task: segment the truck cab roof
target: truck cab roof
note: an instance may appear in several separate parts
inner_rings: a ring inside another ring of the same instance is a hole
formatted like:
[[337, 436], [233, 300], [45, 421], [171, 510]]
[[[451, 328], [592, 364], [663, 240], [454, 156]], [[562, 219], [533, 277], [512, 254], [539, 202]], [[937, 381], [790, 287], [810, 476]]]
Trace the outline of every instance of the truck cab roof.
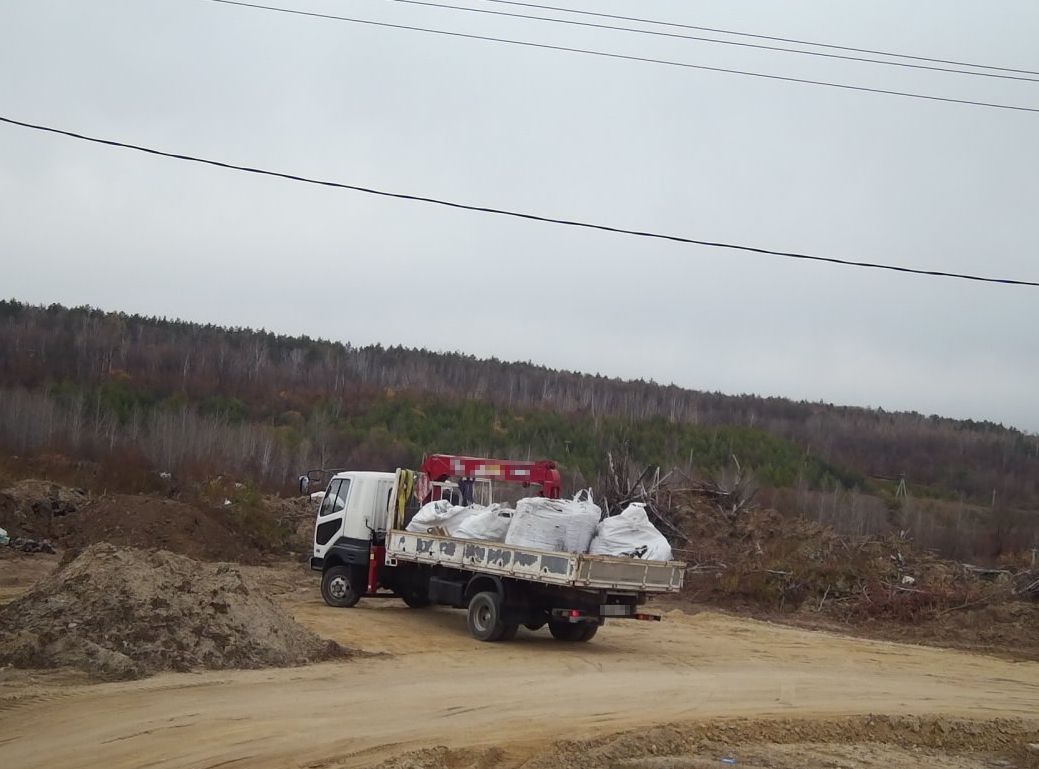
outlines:
[[393, 480], [395, 477], [395, 473], [391, 472], [367, 471], [347, 471], [336, 473], [330, 480], [344, 479], [348, 478], [352, 479]]

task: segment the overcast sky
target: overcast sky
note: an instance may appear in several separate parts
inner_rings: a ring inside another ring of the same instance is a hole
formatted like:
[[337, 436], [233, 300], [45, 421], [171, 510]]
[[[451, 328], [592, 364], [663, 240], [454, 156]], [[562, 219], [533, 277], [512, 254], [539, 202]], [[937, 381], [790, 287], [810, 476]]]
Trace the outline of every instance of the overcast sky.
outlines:
[[[705, 239], [919, 267], [1039, 280], [1039, 115], [862, 93], [313, 19], [194, 0], [1, 0], [0, 115], [184, 153], [374, 187]], [[0, 125], [0, 295], [34, 303], [58, 302], [370, 343], [422, 346], [734, 393], [756, 393], [992, 420], [1039, 432], [1039, 290], [861, 270], [565, 228], [315, 187], [173, 161]], [[1032, 0], [996, 4], [948, 0], [845, 2], [559, 0], [572, 7], [1039, 71], [1039, 5]], [[381, 0], [272, 0], [271, 4], [373, 19], [907, 91], [1039, 107], [1039, 83], [924, 72], [418, 7]], [[511, 10], [473, 0], [454, 3]]]

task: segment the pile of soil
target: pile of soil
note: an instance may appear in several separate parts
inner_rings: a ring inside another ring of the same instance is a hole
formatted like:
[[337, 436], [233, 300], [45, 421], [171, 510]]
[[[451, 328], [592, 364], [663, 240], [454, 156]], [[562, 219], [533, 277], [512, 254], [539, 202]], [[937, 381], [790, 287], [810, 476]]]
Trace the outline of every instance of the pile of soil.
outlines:
[[55, 539], [66, 548], [81, 548], [100, 541], [127, 547], [163, 549], [201, 560], [223, 560], [257, 564], [263, 556], [248, 532], [242, 531], [233, 521], [229, 512], [209, 511], [178, 501], [141, 495], [111, 495], [99, 499], [55, 524]]
[[1039, 735], [1035, 725], [1009, 719], [978, 721], [937, 716], [928, 717], [871, 715], [834, 719], [746, 719], [660, 726], [587, 739], [561, 741], [516, 760], [520, 747], [452, 749], [442, 746], [410, 752], [380, 763], [376, 769], [489, 769], [502, 766], [521, 766], [527, 769], [706, 769], [731, 764], [750, 769], [826, 769], [851, 766], [866, 769], [915, 769], [921, 765], [968, 769], [982, 765], [1033, 767], [1039, 764], [1039, 756], [1034, 745]]
[[42, 480], [26, 479], [0, 491], [0, 527], [5, 528], [12, 537], [17, 536], [39, 538], [53, 537], [56, 524], [64, 517], [75, 513], [89, 503], [89, 496], [86, 491]]
[[90, 496], [83, 490], [28, 478], [0, 492], [0, 526], [8, 531], [11, 538], [21, 537], [48, 541], [58, 547], [76, 550], [97, 542], [104, 542], [131, 547], [160, 548], [203, 560], [226, 560], [253, 564], [260, 563], [266, 555], [299, 554], [310, 550], [315, 507], [309, 500], [262, 496], [255, 493], [236, 495], [234, 484], [230, 484], [228, 494], [197, 495], [189, 501], [177, 500], [164, 496], [137, 494], [118, 494]]
[[0, 663], [26, 668], [73, 667], [105, 679], [132, 679], [168, 670], [247, 668], [299, 665], [347, 655], [347, 651], [333, 641], [324, 640], [297, 623], [231, 564], [207, 564], [164, 551], [146, 551], [103, 544], [91, 545], [73, 560], [0, 609]]
[[[901, 716], [869, 715], [815, 720], [797, 718], [749, 719], [661, 726], [590, 739], [556, 743], [555, 749], [523, 764], [526, 769], [590, 769], [623, 766], [696, 766], [700, 763], [684, 763], [691, 758], [707, 759], [702, 763], [717, 766], [720, 758], [734, 758], [737, 765], [796, 769], [847, 765], [877, 767], [960, 766], [966, 767], [998, 763], [1007, 766], [1007, 759], [1028, 764], [1032, 745], [1039, 737], [1035, 724], [1012, 719], [978, 721], [941, 716]], [[837, 761], [822, 748], [835, 745], [859, 748], [844, 758], [850, 762]], [[889, 746], [895, 750], [882, 752], [878, 761], [869, 761], [869, 745]], [[794, 747], [796, 751], [782, 750], [783, 746]], [[668, 756], [679, 762], [661, 761]]]

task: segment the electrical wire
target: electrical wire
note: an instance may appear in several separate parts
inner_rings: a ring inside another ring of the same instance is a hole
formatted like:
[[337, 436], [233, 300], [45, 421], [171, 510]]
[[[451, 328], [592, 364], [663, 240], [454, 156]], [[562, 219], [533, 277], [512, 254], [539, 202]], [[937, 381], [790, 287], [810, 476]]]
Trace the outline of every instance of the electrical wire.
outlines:
[[746, 76], [771, 80], [813, 85], [853, 91], [864, 92], [1022, 112], [1039, 113], [1039, 108], [946, 97], [887, 89], [876, 88], [727, 68], [702, 65], [663, 59], [620, 54], [591, 49], [555, 45], [452, 31], [348, 17], [233, 0], [207, 0], [214, 3], [294, 15], [395, 29], [406, 30], [438, 35], [588, 55], [691, 69]]
[[929, 62], [1024, 74], [1039, 75], [1039, 71], [1012, 68], [890, 52], [886, 51], [815, 42], [797, 39], [736, 31], [724, 29], [612, 14], [601, 13], [513, 0], [484, 0], [485, 2], [563, 12], [572, 14], [672, 27], [796, 44], [853, 52], [887, 56]]
[[988, 72], [980, 72], [953, 68], [884, 60], [872, 58], [798, 49], [675, 33], [598, 23], [468, 7], [423, 0], [384, 0], [389, 2], [505, 17], [541, 21], [583, 27], [627, 32], [668, 38], [711, 43], [770, 51], [889, 66], [982, 77], [1039, 83], [1039, 78]]
[[889, 271], [934, 277], [944, 277], [978, 282], [1039, 287], [1039, 282], [906, 267], [902, 266], [805, 254], [638, 230], [463, 203], [414, 194], [393, 192], [357, 185], [305, 177], [298, 175], [245, 166], [179, 153], [169, 152], [119, 141], [94, 137], [63, 129], [25, 122], [0, 115], [0, 121], [7, 124], [109, 146], [136, 151], [158, 156], [304, 183], [348, 190], [374, 195], [437, 205], [457, 209], [624, 235], [747, 252], [791, 259]]

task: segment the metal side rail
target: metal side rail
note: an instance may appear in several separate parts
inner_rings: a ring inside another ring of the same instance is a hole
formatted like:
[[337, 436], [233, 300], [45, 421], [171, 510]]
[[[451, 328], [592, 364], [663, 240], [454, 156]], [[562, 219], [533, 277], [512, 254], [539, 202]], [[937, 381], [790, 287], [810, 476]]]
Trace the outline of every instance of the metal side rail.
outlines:
[[386, 563], [395, 566], [397, 561], [406, 561], [482, 572], [542, 583], [594, 589], [630, 590], [651, 593], [679, 592], [683, 583], [686, 564], [675, 561], [646, 561], [629, 558], [543, 551], [503, 544], [397, 530], [391, 530], [387, 536]]

